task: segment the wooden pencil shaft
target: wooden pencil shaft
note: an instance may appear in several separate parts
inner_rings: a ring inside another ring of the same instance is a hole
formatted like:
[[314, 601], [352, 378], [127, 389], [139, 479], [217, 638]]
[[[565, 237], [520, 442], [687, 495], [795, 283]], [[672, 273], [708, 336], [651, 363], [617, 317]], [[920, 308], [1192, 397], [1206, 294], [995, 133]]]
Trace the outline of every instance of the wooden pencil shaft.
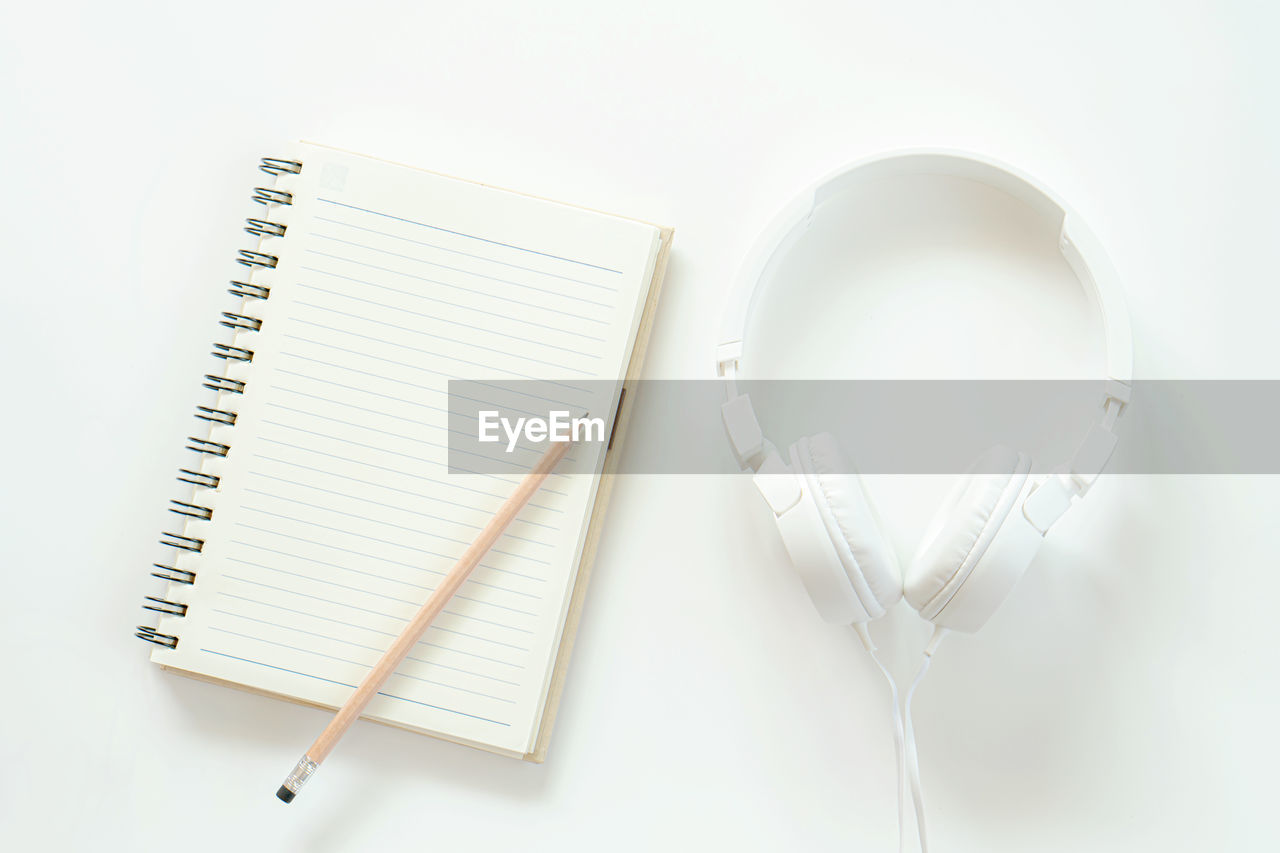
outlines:
[[360, 715], [388, 678], [396, 670], [436, 617], [524, 506], [538, 490], [571, 446], [571, 442], [555, 442], [543, 455], [438, 585], [414, 617], [361, 682], [356, 690], [306, 752], [306, 757], [317, 764], [324, 760], [348, 728]]

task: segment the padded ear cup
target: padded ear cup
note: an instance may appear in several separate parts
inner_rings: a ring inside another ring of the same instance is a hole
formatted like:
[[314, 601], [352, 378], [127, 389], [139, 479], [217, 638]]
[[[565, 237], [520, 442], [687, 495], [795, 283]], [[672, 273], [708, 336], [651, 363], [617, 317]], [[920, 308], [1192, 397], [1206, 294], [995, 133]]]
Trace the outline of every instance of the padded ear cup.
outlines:
[[884, 536], [879, 519], [860, 479], [844, 462], [836, 442], [830, 434], [823, 433], [796, 441], [790, 451], [794, 472], [803, 479], [805, 489], [811, 493], [842, 565], [865, 610], [874, 618], [879, 618], [902, 597], [902, 576], [896, 555]]
[[1016, 504], [1029, 475], [1031, 463], [1029, 457], [1006, 446], [996, 446], [985, 452], [956, 485], [934, 518], [906, 575], [904, 589], [906, 599], [925, 619], [934, 620], [972, 575]]

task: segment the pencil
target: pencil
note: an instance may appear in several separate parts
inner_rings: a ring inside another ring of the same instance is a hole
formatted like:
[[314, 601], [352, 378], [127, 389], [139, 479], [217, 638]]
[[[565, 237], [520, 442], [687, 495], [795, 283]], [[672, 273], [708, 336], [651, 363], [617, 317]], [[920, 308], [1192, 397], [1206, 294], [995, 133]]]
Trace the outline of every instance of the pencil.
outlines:
[[360, 715], [388, 678], [398, 667], [436, 617], [524, 506], [538, 490], [569, 449], [572, 441], [558, 441], [553, 443], [462, 555], [416, 614], [305, 753], [277, 791], [277, 797], [285, 803], [291, 803], [299, 790], [325, 759], [349, 727]]

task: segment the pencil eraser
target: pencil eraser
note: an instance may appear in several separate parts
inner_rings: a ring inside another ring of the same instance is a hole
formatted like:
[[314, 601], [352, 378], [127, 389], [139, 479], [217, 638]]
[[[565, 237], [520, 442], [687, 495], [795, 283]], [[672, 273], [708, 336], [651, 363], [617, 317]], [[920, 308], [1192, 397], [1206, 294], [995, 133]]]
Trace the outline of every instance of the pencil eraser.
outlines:
[[296, 796], [294, 792], [282, 785], [278, 790], [276, 796], [285, 803], [291, 803]]

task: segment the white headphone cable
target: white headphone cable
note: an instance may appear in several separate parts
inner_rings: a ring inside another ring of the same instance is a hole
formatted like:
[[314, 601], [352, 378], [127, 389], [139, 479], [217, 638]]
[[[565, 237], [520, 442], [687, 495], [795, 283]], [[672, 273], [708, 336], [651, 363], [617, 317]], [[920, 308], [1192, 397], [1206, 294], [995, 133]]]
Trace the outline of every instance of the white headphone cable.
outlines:
[[865, 623], [855, 623], [854, 628], [872, 660], [882, 673], [890, 688], [893, 712], [895, 755], [897, 766], [898, 798], [899, 853], [906, 853], [907, 835], [907, 814], [905, 805], [907, 780], [904, 724], [899, 702], [898, 688], [895, 680], [876, 653], [876, 649]]
[[924, 659], [906, 695], [904, 710], [905, 724], [905, 760], [917, 824], [921, 853], [928, 853], [928, 847], [924, 801], [918, 761], [918, 756], [912, 716], [912, 703], [914, 695], [930, 666], [933, 655], [944, 636], [948, 633], [947, 628], [935, 627], [933, 634], [924, 651]]

